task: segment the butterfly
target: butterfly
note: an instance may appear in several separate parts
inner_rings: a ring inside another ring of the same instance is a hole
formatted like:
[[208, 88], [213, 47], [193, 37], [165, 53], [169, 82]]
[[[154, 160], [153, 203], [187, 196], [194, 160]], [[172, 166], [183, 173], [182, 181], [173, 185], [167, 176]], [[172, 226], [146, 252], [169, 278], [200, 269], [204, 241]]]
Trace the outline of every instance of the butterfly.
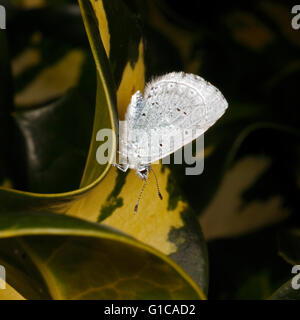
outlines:
[[[129, 169], [134, 169], [139, 177], [145, 181], [143, 187], [136, 204], [134, 212], [137, 212], [138, 204], [147, 181], [150, 170], [153, 171], [157, 185], [159, 198], [162, 198], [158, 185], [156, 176], [151, 166], [151, 164], [171, 154], [197, 138], [201, 135], [217, 121], [224, 113], [228, 105], [227, 101], [219, 90], [201, 77], [197, 75], [180, 72], [172, 72], [154, 79], [146, 84], [144, 91], [144, 96], [139, 90], [132, 96], [125, 117], [125, 123], [119, 131], [119, 159], [123, 159], [116, 164], [117, 168], [125, 172]], [[167, 142], [172, 140], [172, 144]], [[197, 128], [196, 134], [194, 129]]]

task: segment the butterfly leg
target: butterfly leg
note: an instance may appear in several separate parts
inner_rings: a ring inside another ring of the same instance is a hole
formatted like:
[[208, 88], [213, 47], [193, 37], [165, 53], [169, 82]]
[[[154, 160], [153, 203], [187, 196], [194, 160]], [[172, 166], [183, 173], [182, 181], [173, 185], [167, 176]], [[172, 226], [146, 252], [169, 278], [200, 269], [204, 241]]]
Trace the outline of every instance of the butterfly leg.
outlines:
[[126, 172], [128, 170], [129, 166], [128, 164], [114, 164], [114, 166], [118, 168], [120, 170], [124, 172]]

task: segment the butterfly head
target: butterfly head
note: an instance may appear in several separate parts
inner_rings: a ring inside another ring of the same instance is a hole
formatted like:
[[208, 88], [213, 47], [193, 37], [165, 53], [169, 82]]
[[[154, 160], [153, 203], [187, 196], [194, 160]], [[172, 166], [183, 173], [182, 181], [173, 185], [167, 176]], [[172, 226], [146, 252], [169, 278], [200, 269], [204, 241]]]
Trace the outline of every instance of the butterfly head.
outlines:
[[136, 173], [140, 178], [144, 180], [148, 180], [149, 173], [150, 169], [150, 165], [146, 165], [144, 166], [139, 166], [141, 167], [137, 168]]

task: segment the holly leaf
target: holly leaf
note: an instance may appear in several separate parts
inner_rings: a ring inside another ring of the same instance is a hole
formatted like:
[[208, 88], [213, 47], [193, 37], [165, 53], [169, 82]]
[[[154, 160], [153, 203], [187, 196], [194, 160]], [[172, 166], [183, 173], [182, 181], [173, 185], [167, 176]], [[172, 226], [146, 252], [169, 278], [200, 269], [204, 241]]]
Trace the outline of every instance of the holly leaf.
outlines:
[[[102, 225], [90, 223], [85, 221], [44, 211], [40, 212], [22, 211], [24, 212], [9, 212], [0, 214], [0, 230], [1, 256], [6, 258], [1, 263], [10, 270], [16, 270], [12, 273], [7, 272], [7, 282], [26, 298], [31, 298], [35, 297], [57, 299], [201, 299], [206, 297], [191, 278], [177, 265], [170, 259], [158, 251], [135, 240], [115, 230]], [[38, 285], [30, 286], [33, 280], [32, 274], [28, 283], [24, 282], [25, 277], [15, 277], [16, 274], [27, 273], [29, 270], [36, 270], [34, 278]], [[9, 251], [4, 246], [8, 239], [13, 241]], [[29, 294], [31, 288], [35, 291], [35, 295]]]

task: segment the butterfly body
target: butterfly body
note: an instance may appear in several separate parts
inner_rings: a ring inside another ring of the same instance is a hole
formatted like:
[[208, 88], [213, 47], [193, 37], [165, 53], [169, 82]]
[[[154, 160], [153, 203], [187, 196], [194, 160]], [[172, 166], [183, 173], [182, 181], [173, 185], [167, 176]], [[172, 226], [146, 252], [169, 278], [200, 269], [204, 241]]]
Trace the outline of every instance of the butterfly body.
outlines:
[[136, 171], [136, 173], [141, 179], [146, 180], [148, 179], [148, 177], [151, 166], [150, 164], [141, 165], [143, 164], [138, 165], [135, 163], [131, 165], [131, 166], [127, 164], [128, 165], [117, 164], [116, 167], [120, 170], [124, 172], [125, 172], [129, 169], [135, 169]]

